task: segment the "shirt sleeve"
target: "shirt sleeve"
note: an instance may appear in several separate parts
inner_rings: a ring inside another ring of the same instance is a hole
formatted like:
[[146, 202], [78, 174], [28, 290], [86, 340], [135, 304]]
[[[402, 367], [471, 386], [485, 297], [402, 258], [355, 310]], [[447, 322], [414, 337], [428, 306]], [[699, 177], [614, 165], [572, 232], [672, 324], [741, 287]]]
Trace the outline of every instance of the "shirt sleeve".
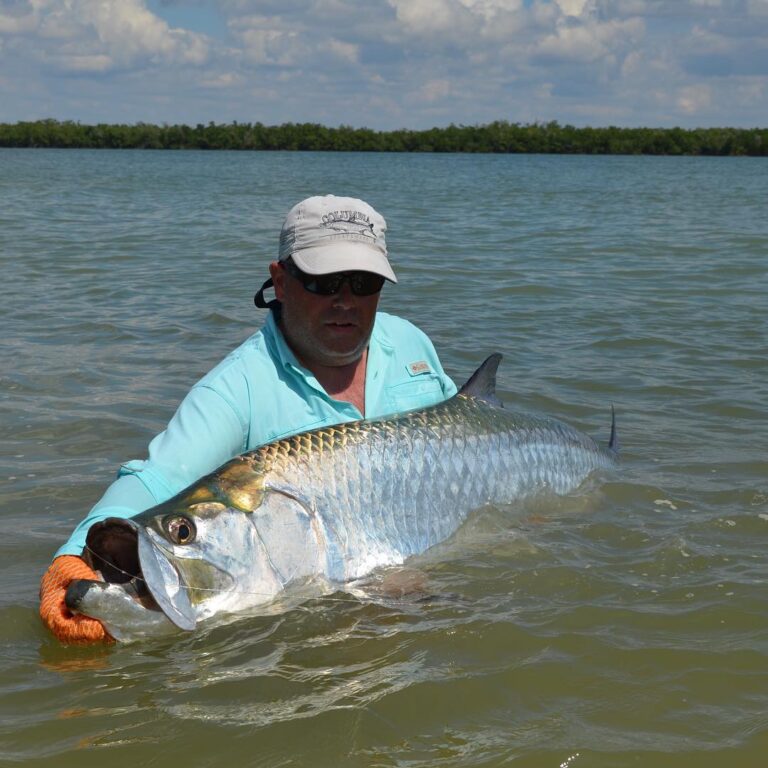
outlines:
[[67, 542], [57, 551], [56, 556], [67, 554], [80, 555], [85, 547], [87, 531], [95, 523], [110, 517], [128, 518], [168, 499], [245, 449], [247, 441], [247, 420], [233, 401], [208, 386], [199, 384], [192, 389], [182, 402], [165, 430], [154, 438], [149, 446], [147, 459], [129, 461], [120, 467], [117, 477], [86, 517], [75, 529]]
[[[444, 370], [436, 350], [430, 338], [424, 332], [417, 328], [415, 328], [424, 350], [424, 355], [426, 360], [431, 367], [432, 372], [438, 379], [443, 395], [442, 399], [448, 399], [457, 393], [457, 386]], [[427, 405], [427, 402], [422, 405]]]
[[432, 348], [434, 356], [435, 369], [439, 376], [445, 399], [448, 399], [453, 396], [459, 391], [454, 381], [447, 375], [442, 366], [442, 364], [430, 340], [428, 342]]
[[397, 318], [410, 332], [408, 336], [414, 340], [415, 346], [411, 354], [417, 358], [419, 354], [423, 355], [425, 360], [430, 366], [432, 371], [438, 378], [443, 391], [444, 399], [448, 399], [457, 393], [457, 388], [454, 382], [445, 372], [437, 352], [431, 339], [426, 333], [416, 326], [407, 321]]

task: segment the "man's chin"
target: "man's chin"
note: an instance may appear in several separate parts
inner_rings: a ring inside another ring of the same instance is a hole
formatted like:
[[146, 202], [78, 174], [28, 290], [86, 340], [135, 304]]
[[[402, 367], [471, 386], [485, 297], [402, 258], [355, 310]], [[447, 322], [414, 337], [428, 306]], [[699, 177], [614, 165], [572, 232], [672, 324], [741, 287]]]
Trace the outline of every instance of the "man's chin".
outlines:
[[327, 334], [322, 343], [318, 343], [315, 353], [318, 358], [325, 358], [325, 365], [343, 366], [357, 362], [362, 356], [367, 344], [367, 340], [361, 340], [358, 334], [350, 335], [338, 334]]

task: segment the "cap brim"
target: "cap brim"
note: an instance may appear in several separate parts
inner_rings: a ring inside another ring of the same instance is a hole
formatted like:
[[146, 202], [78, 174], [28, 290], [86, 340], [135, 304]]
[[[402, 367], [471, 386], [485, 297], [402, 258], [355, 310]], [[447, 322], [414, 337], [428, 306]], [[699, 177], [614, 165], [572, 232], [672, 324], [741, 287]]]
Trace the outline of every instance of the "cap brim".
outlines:
[[386, 256], [382, 252], [363, 243], [338, 241], [331, 245], [301, 249], [292, 253], [291, 257], [296, 265], [304, 272], [315, 275], [347, 271], [364, 271], [374, 273], [382, 276], [393, 283], [397, 283], [397, 279]]

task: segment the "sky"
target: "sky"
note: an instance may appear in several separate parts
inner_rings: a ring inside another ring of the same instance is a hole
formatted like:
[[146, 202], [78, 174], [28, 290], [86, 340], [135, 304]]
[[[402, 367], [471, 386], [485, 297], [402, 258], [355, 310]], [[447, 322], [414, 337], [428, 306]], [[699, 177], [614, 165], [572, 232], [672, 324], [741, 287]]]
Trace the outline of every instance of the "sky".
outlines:
[[768, 127], [768, 0], [0, 0], [0, 123], [49, 118], [87, 123], [263, 123], [308, 122], [383, 130], [483, 124], [496, 120], [524, 123], [556, 121], [577, 126]]

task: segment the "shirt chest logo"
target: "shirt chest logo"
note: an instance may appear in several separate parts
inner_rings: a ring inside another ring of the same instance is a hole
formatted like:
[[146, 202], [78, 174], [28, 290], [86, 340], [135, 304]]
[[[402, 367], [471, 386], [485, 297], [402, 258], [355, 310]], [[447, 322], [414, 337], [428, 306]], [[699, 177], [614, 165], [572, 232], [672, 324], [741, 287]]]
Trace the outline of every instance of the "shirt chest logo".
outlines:
[[407, 368], [411, 376], [416, 376], [421, 374], [430, 373], [431, 369], [429, 365], [426, 361], [416, 361], [408, 364]]

